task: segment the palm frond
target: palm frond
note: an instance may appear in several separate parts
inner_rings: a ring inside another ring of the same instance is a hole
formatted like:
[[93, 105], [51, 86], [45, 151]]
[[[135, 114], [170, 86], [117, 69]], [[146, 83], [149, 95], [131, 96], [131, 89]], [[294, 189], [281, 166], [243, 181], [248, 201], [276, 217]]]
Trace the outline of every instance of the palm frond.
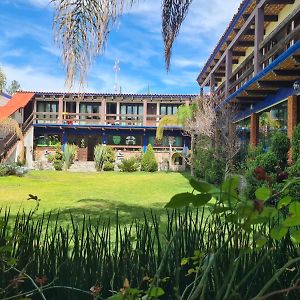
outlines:
[[189, 7], [193, 0], [163, 0], [162, 23], [162, 31], [164, 43], [165, 61], [167, 70], [169, 70], [172, 50], [172, 47], [175, 40], [179, 33], [180, 28], [187, 14]]
[[168, 126], [178, 126], [178, 119], [177, 115], [165, 115], [160, 121], [156, 131], [156, 137], [158, 140], [162, 140], [164, 131], [164, 128]]
[[0, 92], [3, 92], [5, 89], [6, 85], [7, 81], [6, 83], [6, 78], [5, 74], [1, 68], [0, 69]]
[[91, 64], [94, 57], [100, 54], [104, 51], [109, 33], [116, 24], [117, 19], [122, 15], [123, 11], [126, 6], [131, 7], [137, 0], [75, 0], [50, 0], [54, 5], [54, 22], [53, 24], [56, 42], [62, 50], [62, 60], [67, 72], [66, 81], [66, 85], [72, 87], [75, 81], [79, 80], [80, 86], [82, 87], [86, 78], [88, 68]]

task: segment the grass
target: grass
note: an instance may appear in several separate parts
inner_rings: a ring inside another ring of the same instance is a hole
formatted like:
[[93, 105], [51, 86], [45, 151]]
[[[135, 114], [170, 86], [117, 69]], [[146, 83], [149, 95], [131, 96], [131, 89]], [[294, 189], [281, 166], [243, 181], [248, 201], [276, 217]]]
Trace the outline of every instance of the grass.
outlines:
[[36, 195], [41, 199], [39, 213], [50, 211], [61, 211], [61, 216], [69, 214], [70, 210], [76, 218], [81, 219], [85, 213], [92, 218], [104, 217], [102, 218], [114, 217], [118, 209], [122, 221], [126, 223], [130, 222], [134, 218], [142, 218], [144, 211], [154, 210], [158, 214], [165, 212], [163, 208], [173, 195], [188, 191], [190, 188], [186, 174], [174, 173], [118, 173], [114, 172], [94, 173], [79, 173], [48, 171], [32, 171], [24, 177], [0, 177], [0, 204], [1, 208], [10, 207], [12, 214], [16, 214], [20, 210], [24, 210], [27, 212], [35, 206], [34, 201], [27, 201], [28, 194]]

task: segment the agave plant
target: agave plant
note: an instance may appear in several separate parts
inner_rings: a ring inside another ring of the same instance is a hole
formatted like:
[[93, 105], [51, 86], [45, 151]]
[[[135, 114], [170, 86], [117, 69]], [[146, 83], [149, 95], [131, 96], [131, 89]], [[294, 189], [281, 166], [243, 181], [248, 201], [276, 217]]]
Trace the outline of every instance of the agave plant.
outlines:
[[65, 170], [69, 169], [72, 164], [73, 164], [77, 151], [78, 147], [75, 145], [71, 144], [67, 144], [64, 149], [63, 155], [64, 167]]
[[95, 167], [97, 171], [102, 171], [103, 169], [104, 164], [106, 160], [107, 149], [106, 145], [96, 145], [94, 149], [94, 157]]

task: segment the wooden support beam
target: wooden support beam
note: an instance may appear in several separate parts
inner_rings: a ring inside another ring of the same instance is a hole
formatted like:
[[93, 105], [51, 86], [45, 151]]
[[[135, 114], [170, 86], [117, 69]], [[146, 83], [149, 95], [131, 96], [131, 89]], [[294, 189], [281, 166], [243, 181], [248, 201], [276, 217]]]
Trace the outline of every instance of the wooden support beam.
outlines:
[[286, 70], [281, 69], [279, 70], [274, 70], [272, 71], [276, 74], [274, 75], [281, 76], [292, 76], [299, 77], [300, 75], [300, 70], [296, 69], [284, 69]]
[[[255, 10], [252, 12], [250, 16], [247, 20], [243, 25], [231, 43], [228, 47], [228, 49], [231, 49], [234, 45], [240, 38], [242, 36], [248, 31], [250, 27], [253, 23], [254, 18], [256, 13], [256, 10], [262, 7], [266, 4], [267, 0], [260, 0], [260, 1], [257, 5]], [[221, 63], [222, 63], [225, 58], [225, 53], [224, 53], [214, 67], [212, 71], [214, 72], [214, 71], [218, 69]], [[206, 85], [209, 80], [209, 79], [207, 76], [203, 82], [202, 86], [206, 86]]]
[[233, 56], [233, 51], [229, 49], [228, 48], [226, 55], [226, 59], [225, 82], [225, 97], [227, 98], [229, 94], [230, 83], [230, 79], [232, 75]]
[[294, 4], [295, 2], [295, 0], [268, 0], [267, 3], [269, 5], [277, 5], [290, 4]]
[[258, 90], [246, 90], [246, 93], [250, 96], [258, 96], [262, 95], [266, 96], [267, 95], [274, 94], [278, 91], [274, 90], [268, 90], [264, 89], [260, 89]]
[[293, 59], [296, 63], [300, 63], [300, 55], [293, 55], [292, 57]]
[[255, 18], [255, 36], [254, 55], [254, 75], [258, 74], [261, 71], [262, 67], [261, 60], [263, 55], [259, 47], [264, 38], [264, 22], [265, 18], [264, 13], [264, 7], [263, 7], [256, 9]]
[[233, 50], [232, 55], [236, 57], [245, 56], [246, 54], [246, 52], [244, 51], [234, 51]]
[[[264, 22], [277, 22], [278, 20], [278, 15], [264, 15]], [[244, 14], [243, 17], [245, 21], [250, 17], [250, 14]]]
[[254, 41], [238, 41], [236, 45], [238, 47], [253, 47], [255, 43]]
[[269, 87], [279, 88], [277, 89], [284, 87], [292, 87], [294, 82], [295, 81], [279, 81], [273, 80], [271, 81], [258, 81], [259, 86], [262, 88], [271, 88]]
[[215, 77], [224, 77], [225, 76], [225, 72], [218, 72], [214, 73]]
[[258, 101], [260, 101], [264, 99], [266, 97], [262, 96], [257, 96], [253, 97], [249, 96], [251, 97], [247, 96], [240, 96], [235, 98], [238, 100], [240, 101], [238, 102], [242, 102], [246, 103], [250, 102], [255, 103]]

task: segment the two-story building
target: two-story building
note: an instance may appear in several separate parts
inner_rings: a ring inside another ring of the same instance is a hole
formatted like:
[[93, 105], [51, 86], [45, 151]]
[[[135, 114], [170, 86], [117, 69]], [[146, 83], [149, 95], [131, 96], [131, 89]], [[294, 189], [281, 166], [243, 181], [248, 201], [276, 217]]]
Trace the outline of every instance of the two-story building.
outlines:
[[239, 113], [236, 119], [237, 124], [244, 137], [254, 146], [259, 142], [268, 145], [270, 134], [273, 130], [280, 128], [288, 132], [290, 138], [292, 135], [293, 129], [300, 120], [300, 22], [300, 0], [244, 0], [227, 28], [198, 76], [197, 80], [202, 89], [208, 89], [218, 98], [221, 107], [230, 104], [236, 105]]
[[[93, 161], [94, 147], [98, 144], [105, 144], [113, 147], [123, 157], [136, 155], [145, 150], [149, 143], [153, 146], [159, 163], [161, 164], [168, 159], [171, 140], [173, 153], [187, 154], [190, 141], [188, 137], [184, 135], [181, 126], [172, 126], [165, 129], [165, 138], [161, 141], [155, 140], [156, 130], [160, 119], [165, 115], [174, 115], [180, 105], [188, 105], [195, 100], [196, 95], [152, 95], [130, 94], [110, 94], [88, 93], [82, 94], [72, 93], [26, 92], [17, 92], [9, 102], [4, 107], [0, 108], [0, 119], [11, 116], [18, 121], [24, 132], [25, 137], [26, 159], [29, 165], [34, 161], [44, 160], [45, 156], [55, 150], [55, 146], [59, 141], [63, 146], [68, 143], [76, 144], [78, 148], [77, 159], [81, 161]], [[174, 158], [174, 164], [183, 164], [184, 160], [179, 159], [177, 154]]]

